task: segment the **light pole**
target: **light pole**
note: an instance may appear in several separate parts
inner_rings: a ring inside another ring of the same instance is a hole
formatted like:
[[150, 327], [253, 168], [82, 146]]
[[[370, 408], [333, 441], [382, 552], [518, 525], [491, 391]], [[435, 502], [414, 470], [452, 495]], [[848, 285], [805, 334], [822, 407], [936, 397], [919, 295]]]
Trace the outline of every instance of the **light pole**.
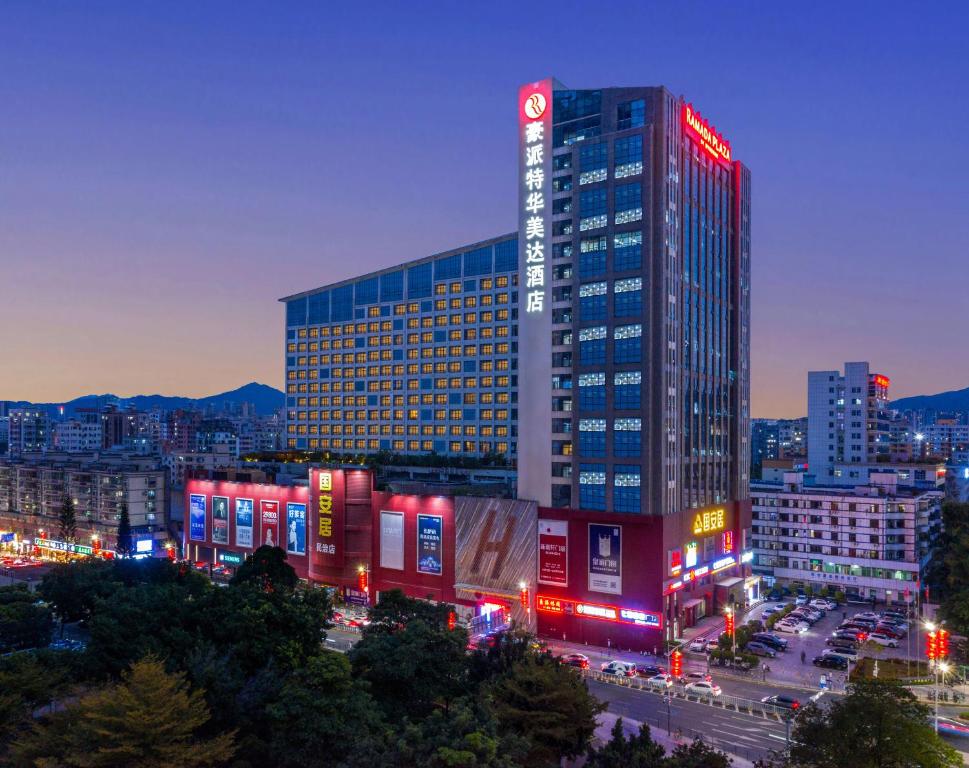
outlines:
[[944, 683], [945, 674], [949, 671], [950, 667], [949, 664], [943, 661], [939, 661], [936, 665], [936, 681], [935, 704], [935, 731], [938, 735], [939, 727], [939, 698], [940, 676], [942, 684]]

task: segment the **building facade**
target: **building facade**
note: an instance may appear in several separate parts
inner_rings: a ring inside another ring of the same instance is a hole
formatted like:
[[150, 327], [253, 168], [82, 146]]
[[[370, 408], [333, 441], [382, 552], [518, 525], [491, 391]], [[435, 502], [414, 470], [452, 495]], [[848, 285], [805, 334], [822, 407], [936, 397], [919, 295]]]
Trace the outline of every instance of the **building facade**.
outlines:
[[45, 411], [27, 408], [10, 409], [8, 425], [8, 453], [12, 456], [18, 456], [27, 453], [47, 450], [51, 445], [53, 438], [50, 418]]
[[769, 582], [797, 588], [826, 586], [860, 598], [892, 602], [913, 602], [931, 544], [940, 526], [942, 491], [899, 488], [895, 474], [872, 475], [869, 484], [850, 488], [806, 485], [804, 473], [791, 472], [779, 483], [754, 483], [751, 488], [754, 559], [753, 571], [766, 577]]
[[153, 551], [161, 552], [163, 542], [168, 539], [168, 486], [166, 473], [157, 460], [122, 454], [95, 453], [86, 455], [49, 453], [22, 456], [15, 459], [0, 459], [0, 531], [15, 534], [20, 541], [57, 540], [58, 514], [66, 497], [73, 501], [77, 523], [77, 541], [84, 543], [96, 538], [104, 549], [114, 549], [122, 505], [127, 505], [135, 538], [152, 542]]
[[286, 448], [343, 453], [435, 453], [459, 456], [516, 455], [515, 427], [517, 390], [517, 236], [506, 235], [282, 299], [286, 304]]

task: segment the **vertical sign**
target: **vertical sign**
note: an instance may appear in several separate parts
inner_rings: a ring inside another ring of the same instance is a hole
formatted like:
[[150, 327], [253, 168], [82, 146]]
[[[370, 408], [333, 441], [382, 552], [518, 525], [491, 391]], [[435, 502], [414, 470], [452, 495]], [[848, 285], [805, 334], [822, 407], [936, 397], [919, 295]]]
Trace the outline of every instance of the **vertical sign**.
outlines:
[[228, 545], [229, 541], [229, 498], [222, 496], [212, 496], [212, 534], [211, 539], [213, 543]]
[[442, 544], [442, 522], [443, 518], [439, 516], [418, 514], [417, 519], [417, 572], [433, 575], [442, 575], [443, 571]]
[[235, 509], [235, 545], [240, 547], [253, 548], [253, 543], [254, 511], [253, 499], [237, 498]]
[[201, 494], [190, 494], [189, 510], [190, 524], [190, 539], [196, 541], [204, 541], [206, 537], [206, 497]]
[[621, 566], [622, 562], [621, 541], [621, 525], [595, 524], [590, 523], [588, 527], [589, 537], [588, 586], [589, 591], [611, 594], [622, 594]]
[[519, 215], [519, 344], [522, 349], [535, 350], [534, 354], [522, 355], [519, 361], [519, 378], [531, 383], [519, 392], [519, 422], [518, 483], [519, 497], [533, 499], [541, 506], [551, 506], [551, 486], [548, 475], [551, 462], [551, 350], [552, 314], [551, 300], [552, 224], [552, 177], [553, 79], [546, 79], [521, 86], [518, 91]]
[[404, 514], [396, 512], [380, 511], [380, 567], [400, 570], [404, 570]]
[[287, 553], [297, 555], [305, 555], [306, 551], [306, 504], [290, 502], [287, 505], [287, 538], [286, 549]]
[[313, 518], [310, 524], [312, 533], [312, 551], [314, 565], [343, 568], [344, 514], [345, 477], [343, 471], [323, 469], [311, 471], [310, 499]]
[[538, 583], [542, 584], [567, 587], [568, 583], [567, 557], [568, 553], [568, 522], [560, 520], [538, 520], [538, 554], [539, 560]]
[[261, 543], [265, 546], [275, 547], [280, 546], [279, 533], [279, 501], [262, 500], [260, 503], [261, 517]]

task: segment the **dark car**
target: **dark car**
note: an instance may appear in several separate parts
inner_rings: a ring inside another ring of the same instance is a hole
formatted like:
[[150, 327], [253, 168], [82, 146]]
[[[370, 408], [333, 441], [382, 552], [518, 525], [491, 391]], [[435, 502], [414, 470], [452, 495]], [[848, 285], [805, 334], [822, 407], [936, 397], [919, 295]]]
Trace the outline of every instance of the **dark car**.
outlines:
[[801, 706], [799, 701], [791, 696], [783, 695], [772, 695], [761, 698], [761, 703], [770, 704], [779, 707], [791, 710], [796, 710]]
[[746, 644], [746, 651], [753, 654], [770, 658], [775, 658], [777, 651], [765, 643], [756, 640], [752, 640]]
[[897, 627], [890, 625], [878, 624], [874, 630], [874, 632], [885, 634], [885, 635], [894, 639], [900, 639], [904, 636], [902, 632], [898, 631]]
[[831, 637], [826, 640], [826, 645], [833, 648], [838, 648], [857, 649], [860, 644], [857, 640], [846, 637]]
[[780, 601], [783, 597], [783, 592], [780, 590], [775, 588], [770, 591], [767, 596], [767, 600], [772, 601]]
[[839, 670], [846, 670], [848, 667], [848, 663], [847, 658], [830, 655], [828, 656], [818, 656], [814, 658], [812, 662], [815, 666]]
[[638, 676], [647, 678], [665, 674], [665, 670], [663, 667], [656, 665], [645, 665], [637, 664], [635, 668], [636, 673]]
[[759, 632], [752, 635], [751, 640], [762, 643], [772, 648], [777, 651], [785, 651], [788, 646], [788, 641], [770, 633]]

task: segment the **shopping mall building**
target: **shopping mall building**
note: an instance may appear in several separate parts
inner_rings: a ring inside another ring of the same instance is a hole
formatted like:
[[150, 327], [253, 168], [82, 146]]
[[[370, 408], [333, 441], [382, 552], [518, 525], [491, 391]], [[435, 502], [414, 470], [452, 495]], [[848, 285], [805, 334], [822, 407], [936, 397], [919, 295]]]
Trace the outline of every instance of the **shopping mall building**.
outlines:
[[[750, 171], [733, 157], [731, 143], [691, 103], [661, 87], [570, 90], [550, 78], [518, 89], [518, 231], [285, 298], [288, 447], [345, 452], [438, 453], [462, 458], [501, 452], [517, 463], [517, 502], [458, 498], [386, 497], [343, 468], [314, 470], [307, 488], [265, 499], [276, 502], [274, 536], [291, 534], [288, 504], [305, 505], [307, 532], [331, 529], [344, 548], [307, 536], [302, 575], [353, 589], [362, 566], [374, 591], [393, 584], [480, 612], [501, 599], [519, 607], [541, 634], [648, 649], [705, 616], [755, 598], [758, 580], [750, 575], [749, 429]], [[422, 516], [439, 514], [442, 565], [437, 581], [418, 567]], [[319, 472], [329, 473], [343, 495], [343, 521], [319, 519]], [[401, 568], [384, 565], [384, 530], [392, 542], [403, 541]], [[251, 529], [262, 525], [262, 497], [252, 490]], [[189, 489], [210, 504], [214, 490]], [[186, 542], [204, 548], [217, 542], [204, 538]]]

